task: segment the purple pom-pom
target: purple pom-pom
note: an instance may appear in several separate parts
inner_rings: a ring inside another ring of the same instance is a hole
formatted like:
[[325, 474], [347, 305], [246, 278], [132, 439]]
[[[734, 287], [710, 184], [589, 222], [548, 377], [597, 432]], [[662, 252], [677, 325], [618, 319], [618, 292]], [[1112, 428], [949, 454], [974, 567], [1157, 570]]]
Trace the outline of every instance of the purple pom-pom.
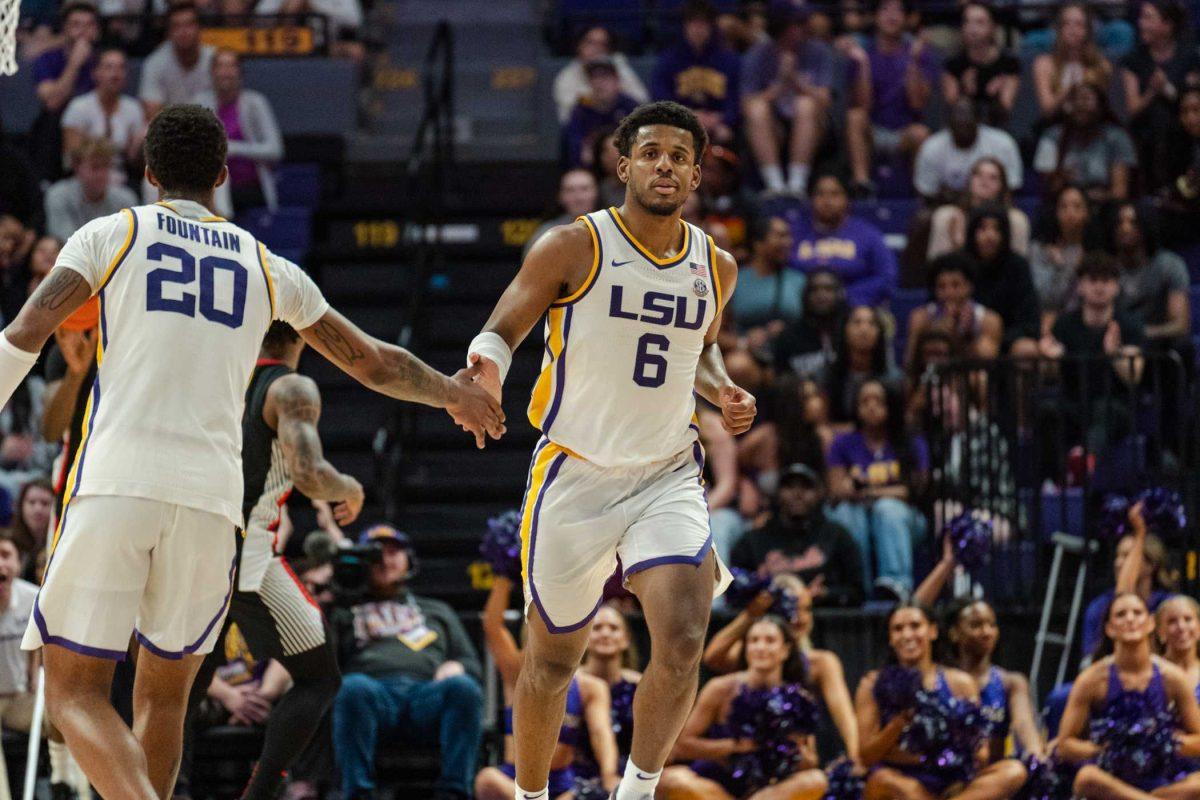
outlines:
[[1143, 505], [1142, 513], [1149, 531], [1169, 540], [1177, 536], [1187, 526], [1187, 517], [1180, 494], [1164, 487], [1152, 487], [1142, 492], [1136, 499]]
[[617, 739], [619, 752], [626, 754], [630, 752], [632, 743], [633, 725], [633, 700], [637, 685], [631, 681], [621, 680], [611, 686], [611, 718], [614, 734]]
[[856, 773], [854, 763], [843, 757], [830, 764], [826, 771], [828, 784], [823, 800], [861, 800], [865, 787], [865, 776]]
[[480, 546], [480, 554], [492, 567], [494, 573], [507, 577], [515, 581], [521, 579], [521, 539], [520, 535], [521, 515], [517, 510], [511, 510], [487, 520], [487, 531]]
[[727, 601], [731, 608], [744, 609], [764, 591], [768, 591], [774, 600], [767, 612], [791, 621], [798, 611], [798, 599], [794, 593], [784, 587], [773, 585], [771, 578], [761, 577], [755, 572], [737, 568], [731, 568], [733, 580], [725, 594]]
[[1097, 761], [1098, 766], [1125, 782], [1137, 783], [1167, 775], [1177, 763], [1177, 746], [1175, 735], [1178, 724], [1173, 711], [1159, 703], [1148, 702], [1145, 693], [1134, 691], [1124, 691], [1105, 706], [1105, 713], [1093, 719], [1090, 726], [1091, 740], [1104, 748]]
[[907, 752], [921, 755], [923, 763], [940, 774], [965, 781], [973, 775], [975, 753], [986, 737], [989, 729], [979, 704], [957, 697], [946, 697], [936, 691], [920, 691], [915, 714], [901, 735], [900, 746]]
[[1102, 503], [1099, 530], [1101, 536], [1112, 541], [1116, 541], [1129, 532], [1128, 514], [1130, 506], [1130, 502], [1126, 497], [1118, 495], [1107, 495]]
[[1023, 760], [1029, 776], [1023, 789], [1016, 796], [1017, 800], [1070, 800], [1073, 794], [1073, 785], [1078, 766], [1060, 761], [1052, 756], [1047, 759], [1040, 759], [1027, 755]]
[[753, 689], [743, 686], [733, 701], [726, 723], [729, 736], [754, 740], [759, 746], [755, 751], [737, 756], [731, 764], [730, 774], [735, 784], [746, 789], [746, 794], [792, 775], [800, 765], [801, 753], [792, 737], [815, 734], [820, 718], [819, 704], [807, 690], [795, 683], [764, 689]]
[[922, 676], [918, 670], [894, 664], [882, 667], [878, 672], [873, 691], [882, 718], [886, 721], [906, 710], [914, 708], [917, 703], [918, 695], [922, 690]]
[[986, 565], [989, 558], [993, 532], [992, 522], [986, 516], [973, 512], [965, 512], [951, 519], [943, 528], [943, 534], [950, 537], [957, 562], [970, 572], [974, 573]]

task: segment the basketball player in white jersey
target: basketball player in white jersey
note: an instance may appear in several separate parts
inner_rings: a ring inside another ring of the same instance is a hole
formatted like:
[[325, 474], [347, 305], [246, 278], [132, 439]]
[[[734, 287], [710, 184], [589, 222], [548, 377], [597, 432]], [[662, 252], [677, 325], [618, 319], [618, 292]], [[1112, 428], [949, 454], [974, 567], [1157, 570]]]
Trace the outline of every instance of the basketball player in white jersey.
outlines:
[[729, 379], [716, 341], [722, 309], [735, 288], [737, 264], [698, 228], [681, 221], [681, 207], [700, 182], [700, 161], [708, 138], [696, 115], [678, 104], [663, 102], [641, 106], [622, 121], [617, 133], [618, 175], [627, 186], [624, 204], [553, 229], [537, 242], [469, 351], [468, 363], [483, 367], [479, 380], [498, 396], [514, 349], [546, 314], [545, 366], [533, 392], [529, 419], [543, 433], [534, 453], [523, 507], [522, 556], [529, 643], [514, 698], [517, 800], [543, 800], [568, 685], [579, 664], [604, 584], [621, 558], [626, 586], [640, 598], [652, 640], [651, 658], [635, 696], [632, 753], [615, 795], [618, 800], [648, 800], [692, 705], [711, 602], [728, 582], [728, 573], [714, 553], [702, 480], [703, 459], [695, 418], [694, 392], [721, 409], [727, 430], [743, 433], [755, 417], [755, 399]]
[[[494, 400], [472, 383], [472, 371], [444, 377], [407, 352], [373, 339], [330, 308], [313, 282], [295, 265], [272, 254], [245, 231], [210, 213], [214, 189], [225, 180], [226, 133], [214, 114], [197, 106], [172, 106], [153, 119], [146, 138], [146, 177], [159, 190], [161, 201], [89, 222], [69, 239], [50, 274], [0, 336], [0, 401], [6, 402], [28, 372], [49, 334], [93, 293], [99, 296], [98, 369], [87, 411], [85, 434], [66, 486], [66, 503], [23, 647], [44, 649], [48, 712], [95, 788], [107, 800], [151, 800], [170, 797], [178, 767], [187, 694], [196, 671], [218, 635], [232, 590], [235, 542], [230, 530], [242, 523], [241, 422], [245, 391], [265, 332], [274, 318], [288, 322], [317, 350], [370, 388], [393, 397], [442, 407], [478, 438], [503, 434], [503, 416]], [[125, 656], [132, 634], [140, 644], [133, 701], [133, 730], [125, 726], [108, 701], [114, 663]]]

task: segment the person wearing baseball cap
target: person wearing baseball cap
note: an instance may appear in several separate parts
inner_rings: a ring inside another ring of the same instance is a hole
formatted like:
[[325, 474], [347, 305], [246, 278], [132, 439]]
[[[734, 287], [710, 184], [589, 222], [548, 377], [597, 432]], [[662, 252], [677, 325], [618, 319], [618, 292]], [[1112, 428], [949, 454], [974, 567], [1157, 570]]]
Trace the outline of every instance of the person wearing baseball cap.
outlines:
[[823, 510], [826, 483], [816, 470], [806, 464], [794, 463], [780, 471], [778, 488], [773, 500], [774, 515], [761, 528], [747, 532], [735, 546], [732, 555], [732, 566], [771, 575], [792, 574], [804, 581], [817, 605], [850, 607], [860, 605], [864, 599], [864, 587], [859, 549], [851, 535], [839, 524], [827, 518]]
[[330, 618], [336, 632], [343, 682], [333, 706], [333, 742], [342, 777], [342, 789], [347, 800], [375, 796], [374, 766], [376, 746], [380, 738], [400, 738], [411, 743], [439, 742], [442, 760], [435, 800], [466, 799], [473, 780], [482, 733], [483, 696], [481, 687], [482, 671], [479, 656], [456, 614], [445, 602], [413, 594], [406, 585], [413, 574], [415, 551], [408, 536], [385, 522], [367, 528], [358, 538], [359, 545], [377, 545], [381, 552], [380, 562], [369, 567], [367, 596], [357, 606], [335, 609]]

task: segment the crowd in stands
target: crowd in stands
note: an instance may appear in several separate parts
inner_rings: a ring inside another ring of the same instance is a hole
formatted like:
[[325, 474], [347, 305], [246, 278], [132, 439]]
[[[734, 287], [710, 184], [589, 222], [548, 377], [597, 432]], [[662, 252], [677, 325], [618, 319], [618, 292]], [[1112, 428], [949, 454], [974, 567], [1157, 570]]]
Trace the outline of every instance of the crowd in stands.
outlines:
[[[807, 728], [797, 730], [789, 771], [759, 785], [733, 767], [787, 743], [746, 736], [732, 709], [761, 693], [793, 687], [830, 717], [849, 765], [870, 770], [869, 796], [922, 800], [970, 788], [976, 798], [1010, 798], [1037, 768], [1010, 753], [1046, 759], [1056, 730], [1062, 764], [1095, 756], [1085, 733], [1089, 705], [1103, 715], [1128, 686], [1179, 706], [1185, 752], [1199, 757], [1200, 611], [1176, 591], [1175, 552], [1137, 525], [1115, 545], [1114, 590], [1094, 599], [1082, 620], [1084, 652], [1099, 655], [1041, 726], [1026, 679], [991, 663], [1000, 638], [994, 606], [974, 596], [929, 608], [967, 573], [940, 533], [945, 521], [986, 502], [996, 546], [1004, 546], [1020, 525], [1011, 452], [1043, 413], [1015, 402], [1007, 420], [968, 383], [942, 393], [931, 374], [954, 360], [1060, 361], [1061, 401], [1079, 406], [1062, 423], [1068, 448], [1095, 455], [1125, 440], [1130, 412], [1116, 392], [1088, 394], [1086, 386], [1139, 386], [1156, 355], [1175, 354], [1190, 382], [1194, 359], [1190, 299], [1200, 234], [1200, 58], [1188, 7], [1174, 0], [1105, 4], [1065, 2], [1038, 26], [1021, 25], [982, 1], [959, 4], [959, 26], [923, 22], [920, 3], [890, 0], [842, 8], [788, 2], [750, 3], [733, 15], [704, 0], [687, 0], [650, 73], [641, 77], [602, 24], [580, 29], [573, 56], [553, 80], [553, 105], [562, 129], [557, 210], [533, 235], [624, 199], [612, 134], [621, 117], [646, 99], [672, 99], [696, 110], [711, 134], [701, 187], [683, 214], [736, 256], [742, 268], [720, 340], [731, 375], [760, 399], [759, 423], [735, 441], [708, 407], [699, 410], [715, 548], [724, 560], [792, 598], [789, 606], [765, 590], [741, 608], [719, 601], [724, 623], [705, 651], [706, 683], [660, 787], [665, 798], [820, 797], [830, 785]], [[202, 44], [201, 23], [208, 14], [325, 14], [352, 56], [363, 11], [354, 0], [149, 3], [165, 38], [157, 40], [121, 15], [144, 16], [141, 4], [70, 2], [55, 11], [31, 1], [20, 43], [42, 110], [23, 148], [0, 137], [0, 316], [8, 321], [52, 266], [62, 242], [84, 223], [149, 197], [139, 151], [147, 123], [166, 103], [197, 102], [214, 110], [230, 135], [230, 182], [218, 212], [232, 214], [277, 204], [272, 168], [284, 155], [271, 104], [245, 83], [238, 54]], [[437, 744], [444, 796], [512, 797], [511, 740], [502, 745], [508, 763], [477, 769], [484, 724], [483, 663], [454, 610], [406, 588], [416, 551], [397, 529], [378, 524], [360, 535], [384, 554], [368, 575], [368, 597], [335, 604], [330, 564], [306, 558], [296, 570], [336, 630], [344, 679], [326, 728], [291, 775], [290, 797], [372, 797], [376, 756], [384, 747]], [[35, 373], [0, 417], [0, 631], [23, 629], [45, 556], [56, 499], [81, 436], [82, 404], [94, 374], [96, 311], [92, 306], [59, 331]], [[555, 796], [594, 783], [611, 789], [630, 750], [632, 693], [640, 675], [626, 598], [598, 610], [553, 759]], [[982, 701], [987, 755], [947, 771], [924, 767], [900, 743], [916, 711], [878, 689], [895, 665], [917, 671], [928, 702]], [[291, 681], [280, 665], [255, 658], [233, 628], [194, 729], [262, 724]], [[889, 660], [851, 692], [837, 653], [813, 648], [814, 606], [853, 609], [886, 601]], [[483, 614], [484, 639], [508, 698], [520, 663], [520, 645], [505, 623], [513, 581], [497, 576]], [[7, 635], [0, 650], [0, 717], [8, 728], [26, 727], [35, 670]], [[1068, 778], [1084, 798], [1111, 798], [1115, 781], [1141, 781], [1099, 762]], [[63, 746], [50, 744], [56, 798], [89, 793]], [[899, 240], [871, 210], [896, 197], [913, 201]], [[1068, 453], [1055, 453], [1039, 476], [1054, 493], [1071, 483]], [[1195, 797], [1198, 772], [1180, 767], [1169, 796]], [[317, 524], [334, 540], [350, 539], [316, 503]], [[1026, 134], [1010, 133], [1021, 112], [1036, 119]], [[135, 97], [130, 56], [142, 58]], [[186, 765], [177, 794], [189, 792]]]

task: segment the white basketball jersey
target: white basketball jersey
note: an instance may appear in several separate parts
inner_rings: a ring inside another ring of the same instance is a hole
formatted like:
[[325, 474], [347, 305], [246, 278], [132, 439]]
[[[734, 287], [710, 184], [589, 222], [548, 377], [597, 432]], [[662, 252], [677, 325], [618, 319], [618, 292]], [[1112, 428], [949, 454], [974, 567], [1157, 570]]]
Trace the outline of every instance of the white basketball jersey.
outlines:
[[530, 422], [552, 441], [571, 452], [603, 467], [637, 465], [669, 458], [695, 442], [693, 385], [706, 333], [723, 300], [715, 263], [715, 245], [699, 228], [683, 222], [683, 245], [677, 257], [658, 259], [633, 238], [615, 208], [580, 217], [593, 237], [594, 261], [585, 283], [573, 294], [554, 303], [546, 315], [544, 367], [534, 389], [529, 410]]
[[298, 330], [315, 324], [328, 308], [319, 290], [299, 267], [268, 252], [252, 235], [192, 202], [176, 201], [132, 208], [88, 223], [69, 239], [55, 264], [81, 273], [99, 297], [98, 369], [87, 407], [83, 438], [65, 490], [68, 498], [78, 495], [116, 495], [148, 498], [222, 514], [238, 526], [243, 525], [241, 449], [244, 396], [265, 333], [272, 319], [283, 319]]

